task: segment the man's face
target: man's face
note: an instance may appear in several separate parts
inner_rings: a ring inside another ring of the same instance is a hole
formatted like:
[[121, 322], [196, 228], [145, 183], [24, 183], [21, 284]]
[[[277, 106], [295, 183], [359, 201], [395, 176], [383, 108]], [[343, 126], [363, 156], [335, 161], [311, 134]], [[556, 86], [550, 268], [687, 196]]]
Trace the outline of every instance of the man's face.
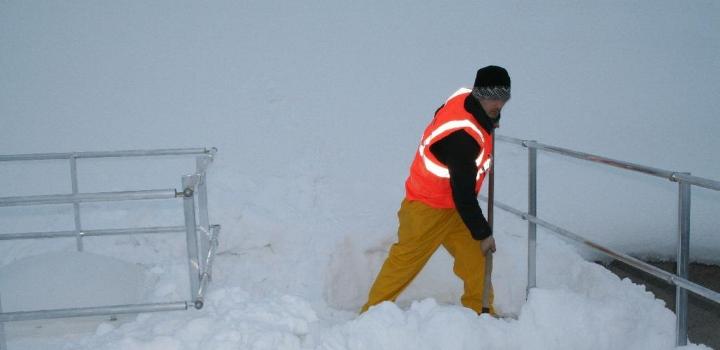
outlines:
[[491, 99], [480, 99], [480, 103], [482, 107], [488, 116], [492, 119], [496, 119], [499, 115], [504, 105], [506, 104], [507, 100]]

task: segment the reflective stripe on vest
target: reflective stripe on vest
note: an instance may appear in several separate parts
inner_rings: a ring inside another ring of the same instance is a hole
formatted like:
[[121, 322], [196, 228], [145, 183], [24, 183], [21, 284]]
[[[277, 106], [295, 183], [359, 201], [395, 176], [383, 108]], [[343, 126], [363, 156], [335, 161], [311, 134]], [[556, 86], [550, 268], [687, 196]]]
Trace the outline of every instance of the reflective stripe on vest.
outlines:
[[418, 200], [434, 208], [455, 208], [451, 189], [449, 169], [430, 150], [433, 145], [454, 132], [461, 130], [465, 131], [480, 147], [480, 153], [474, 162], [477, 169], [475, 184], [475, 192], [479, 192], [484, 178], [491, 164], [492, 135], [485, 132], [475, 119], [464, 107], [465, 98], [470, 95], [470, 89], [460, 89], [449, 98], [445, 105], [438, 110], [432, 120], [423, 133], [410, 168], [410, 174], [405, 182], [406, 198], [410, 200]]
[[[425, 150], [432, 142], [436, 137], [448, 131], [463, 129], [468, 128], [474, 132], [483, 143], [484, 141], [484, 137], [482, 133], [475, 124], [467, 120], [453, 120], [445, 123], [436, 128], [429, 136], [422, 141], [418, 149], [419, 153], [422, 158], [424, 166], [428, 171], [437, 176], [443, 178], [450, 178], [449, 169], [443, 164], [435, 162], [425, 154]], [[480, 164], [485, 154], [484, 147], [475, 161], [478, 171], [475, 179], [478, 180], [482, 174], [490, 168], [491, 162], [490, 156], [481, 167]]]

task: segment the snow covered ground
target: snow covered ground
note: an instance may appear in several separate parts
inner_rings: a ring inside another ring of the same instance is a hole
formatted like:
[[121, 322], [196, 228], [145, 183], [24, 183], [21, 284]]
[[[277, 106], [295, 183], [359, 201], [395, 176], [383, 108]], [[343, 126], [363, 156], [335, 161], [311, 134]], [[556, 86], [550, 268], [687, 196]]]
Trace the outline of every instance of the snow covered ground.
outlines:
[[[384, 251], [380, 248], [349, 255], [347, 242], [331, 252], [319, 250], [312, 253], [322, 258], [311, 264], [298, 264], [310, 259], [307, 252], [286, 246], [268, 244], [221, 252], [216, 261], [215, 276], [205, 309], [125, 316], [115, 321], [104, 319], [45, 321], [10, 323], [6, 328], [9, 349], [132, 349], [155, 350], [196, 349], [658, 349], [674, 349], [674, 314], [643, 287], [617, 277], [599, 265], [585, 261], [568, 245], [555, 239], [541, 238], [538, 254], [538, 286], [525, 302], [524, 284], [526, 269], [522, 224], [502, 213], [498, 218], [502, 228], [497, 236], [500, 249], [495, 256], [494, 280], [498, 311], [506, 317], [498, 319], [478, 315], [456, 304], [462, 288], [454, 277], [446, 254], [438, 254], [398, 302], [381, 304], [359, 317], [356, 312], [370, 283], [368, 271], [377, 271]], [[175, 272], [168, 273], [179, 283], [156, 282], [148, 284], [149, 289], [162, 289], [182, 295], [184, 271], [180, 262]], [[88, 296], [94, 296], [99, 282], [78, 274], [75, 280], [67, 275], [68, 282], [86, 285]], [[129, 286], [120, 280], [101, 286], [113, 290], [128, 290]], [[337, 253], [343, 258], [322, 259]], [[153, 267], [156, 272], [169, 262]], [[330, 279], [321, 277], [334, 270]], [[686, 349], [705, 348], [689, 345]], [[84, 294], [76, 291], [72, 298]], [[67, 253], [70, 261], [75, 253]]]
[[[498, 210], [494, 281], [497, 307], [507, 318], [479, 317], [456, 305], [461, 289], [446, 252], [440, 251], [396, 304], [383, 304], [358, 317], [357, 312], [394, 236], [402, 186], [420, 132], [439, 103], [460, 86], [471, 84], [475, 69], [487, 64], [506, 65], [513, 79], [513, 98], [504, 112], [501, 133], [717, 179], [720, 165], [707, 150], [719, 149], [720, 23], [718, 3], [709, 1], [574, 2], [556, 1], [537, 3], [506, 1], [451, 5], [443, 1], [353, 2], [302, 1], [0, 2], [0, 154], [16, 153], [212, 146], [220, 149], [209, 175], [211, 220], [223, 226], [213, 282], [204, 310], [88, 319], [12, 323], [6, 326], [9, 349], [506, 349], [673, 349], [675, 316], [642, 288], [582, 259], [576, 250], [540, 231], [537, 287], [525, 302], [524, 223]], [[0, 285], [13, 284], [3, 308], [9, 311], [43, 303], [84, 306], [95, 303], [100, 293], [112, 300], [172, 301], [187, 298], [187, 270], [182, 236], [137, 236], [86, 239], [87, 254], [74, 254], [74, 239], [0, 242]], [[677, 184], [545, 155], [539, 156], [539, 216], [619, 250], [645, 257], [672, 258], [675, 241]], [[195, 165], [175, 158], [165, 161], [82, 161], [79, 165], [81, 192], [179, 187], [179, 175]], [[85, 228], [182, 224], [179, 205], [156, 202], [83, 206]], [[31, 165], [0, 166], [1, 196], [69, 192], [67, 163], [43, 162]], [[717, 263], [720, 244], [715, 217], [720, 201], [717, 193], [694, 189], [692, 259]], [[0, 208], [0, 233], [72, 229], [72, 206], [45, 206], [34, 209]], [[498, 199], [520, 208], [525, 207], [525, 152], [507, 145], [497, 146]], [[125, 277], [109, 279], [99, 272], [111, 269]], [[27, 288], [53, 290], [44, 297], [30, 292]], [[71, 288], [58, 292], [61, 281]]]

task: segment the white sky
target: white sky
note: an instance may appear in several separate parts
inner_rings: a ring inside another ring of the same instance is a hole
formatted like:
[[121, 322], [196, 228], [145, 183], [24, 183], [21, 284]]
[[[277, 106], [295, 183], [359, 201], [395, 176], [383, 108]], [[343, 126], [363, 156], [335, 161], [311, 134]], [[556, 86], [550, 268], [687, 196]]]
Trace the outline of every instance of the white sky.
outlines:
[[[332, 203], [337, 198], [353, 198], [373, 218], [393, 212], [402, 195], [402, 186], [417, 138], [437, 106], [459, 86], [472, 84], [476, 68], [492, 63], [507, 67], [513, 79], [513, 98], [505, 110], [500, 133], [712, 178], [720, 178], [720, 165], [713, 151], [720, 148], [717, 133], [720, 128], [720, 5], [712, 1], [573, 2], [534, 3], [511, 1], [449, 5], [444, 2], [252, 2], [99, 2], [5, 1], [0, 6], [0, 149], [3, 154], [59, 151], [218, 146], [225, 169], [217, 175], [230, 192], [215, 197], [221, 207], [228, 207], [238, 195], [238, 174], [257, 176], [298, 173], [305, 166], [338, 185], [324, 194]], [[674, 254], [676, 184], [540, 156], [540, 213], [602, 241], [645, 254], [649, 245], [662, 256]], [[720, 246], [714, 218], [720, 194], [697, 189], [693, 204], [694, 252], [710, 260]], [[522, 153], [498, 158], [498, 198], [524, 208], [525, 167]], [[230, 213], [218, 221], [231, 221]]]

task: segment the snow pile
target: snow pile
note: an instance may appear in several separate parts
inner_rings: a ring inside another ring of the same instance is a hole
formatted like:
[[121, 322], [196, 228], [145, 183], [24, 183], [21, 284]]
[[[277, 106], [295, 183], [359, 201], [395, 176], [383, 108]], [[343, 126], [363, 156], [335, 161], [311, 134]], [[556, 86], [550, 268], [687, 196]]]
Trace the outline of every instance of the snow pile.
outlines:
[[331, 312], [322, 307], [316, 307], [302, 298], [286, 295], [258, 295], [236, 287], [221, 288], [210, 293], [208, 306], [200, 311], [140, 315], [132, 322], [121, 325], [106, 323], [99, 326], [95, 335], [67, 346], [73, 349], [139, 349], [143, 350], [220, 349], [228, 348], [257, 349], [465, 349], [653, 349], [674, 349], [674, 315], [641, 287], [615, 277], [604, 269], [570, 254], [574, 258], [563, 261], [573, 263], [575, 272], [559, 278], [581, 286], [576, 290], [541, 288], [534, 290], [521, 310], [519, 319], [495, 319], [486, 315], [478, 316], [468, 309], [451, 305], [439, 305], [433, 298], [414, 303], [405, 311], [392, 303], [380, 304], [358, 318], [351, 313]]
[[131, 304], [140, 303], [144, 298], [146, 282], [145, 270], [138, 265], [112, 258], [89, 253], [73, 252], [55, 252], [21, 259], [0, 268], [0, 290], [4, 312], [24, 311]]
[[316, 314], [307, 302], [296, 297], [286, 295], [280, 296], [252, 296], [247, 292], [238, 288], [225, 288], [211, 292], [208, 296], [208, 303], [202, 311], [192, 312], [178, 312], [167, 314], [142, 314], [133, 322], [118, 326], [111, 323], [103, 323], [98, 328], [94, 336], [68, 347], [75, 349], [127, 349], [150, 350], [211, 349], [300, 349], [304, 338], [309, 333], [311, 324], [318, 321]]
[[[461, 288], [450, 270], [450, 261], [439, 253], [397, 303], [383, 303], [358, 317], [355, 306], [364, 299], [368, 286], [351, 283], [350, 289], [344, 283], [355, 279], [343, 278], [322, 282], [325, 269], [332, 269], [330, 264], [304, 276], [307, 284], [318, 284], [338, 295], [352, 289], [359, 289], [363, 292], [332, 307], [324, 299], [312, 295], [316, 289], [306, 297], [282, 291], [282, 287], [274, 285], [292, 273], [271, 266], [285, 266], [282, 247], [272, 248], [263, 245], [237, 254], [224, 253], [218, 256], [215, 277], [203, 310], [145, 314], [114, 322], [101, 322], [93, 334], [80, 334], [67, 340], [66, 348], [75, 350], [94, 349], [186, 350], [197, 349], [319, 349], [328, 350], [393, 349], [468, 349], [674, 349], [674, 314], [643, 288], [626, 279], [621, 280], [601, 266], [583, 260], [568, 244], [542, 235], [538, 249], [538, 288], [533, 289], [526, 303], [524, 294], [525, 276], [524, 238], [502, 229], [497, 234], [499, 250], [495, 256], [494, 281], [498, 311], [507, 317], [498, 319], [478, 314], [456, 304]], [[336, 254], [348, 257], [355, 265], [372, 267], [376, 273], [383, 256], [380, 249], [369, 255], [347, 256], [349, 244], [338, 246]], [[45, 349], [41, 344], [53, 342], [36, 333], [35, 339], [13, 337], [11, 327], [9, 347]], [[241, 265], [259, 261], [269, 264], [264, 270], [249, 272]], [[514, 230], [522, 226], [522, 222], [512, 222], [507, 214], [499, 214], [498, 219]], [[688, 346], [687, 349], [707, 349], [703, 346]], [[413, 301], [413, 295], [426, 295]]]
[[[627, 308], [626, 301], [608, 305], [599, 300], [564, 290], [535, 289], [532, 293], [518, 320], [508, 319], [495, 319], [486, 315], [478, 316], [471, 310], [456, 306], [440, 306], [432, 299], [416, 302], [406, 312], [391, 303], [381, 304], [357, 319], [332, 329], [316, 348], [320, 349], [522, 349], [674, 349], [674, 333], [666, 330], [672, 329], [673, 316], [658, 309], [649, 311], [639, 308]], [[660, 316], [655, 322], [648, 324], [649, 316]], [[607, 322], [614, 322], [614, 327], [607, 327]]]

